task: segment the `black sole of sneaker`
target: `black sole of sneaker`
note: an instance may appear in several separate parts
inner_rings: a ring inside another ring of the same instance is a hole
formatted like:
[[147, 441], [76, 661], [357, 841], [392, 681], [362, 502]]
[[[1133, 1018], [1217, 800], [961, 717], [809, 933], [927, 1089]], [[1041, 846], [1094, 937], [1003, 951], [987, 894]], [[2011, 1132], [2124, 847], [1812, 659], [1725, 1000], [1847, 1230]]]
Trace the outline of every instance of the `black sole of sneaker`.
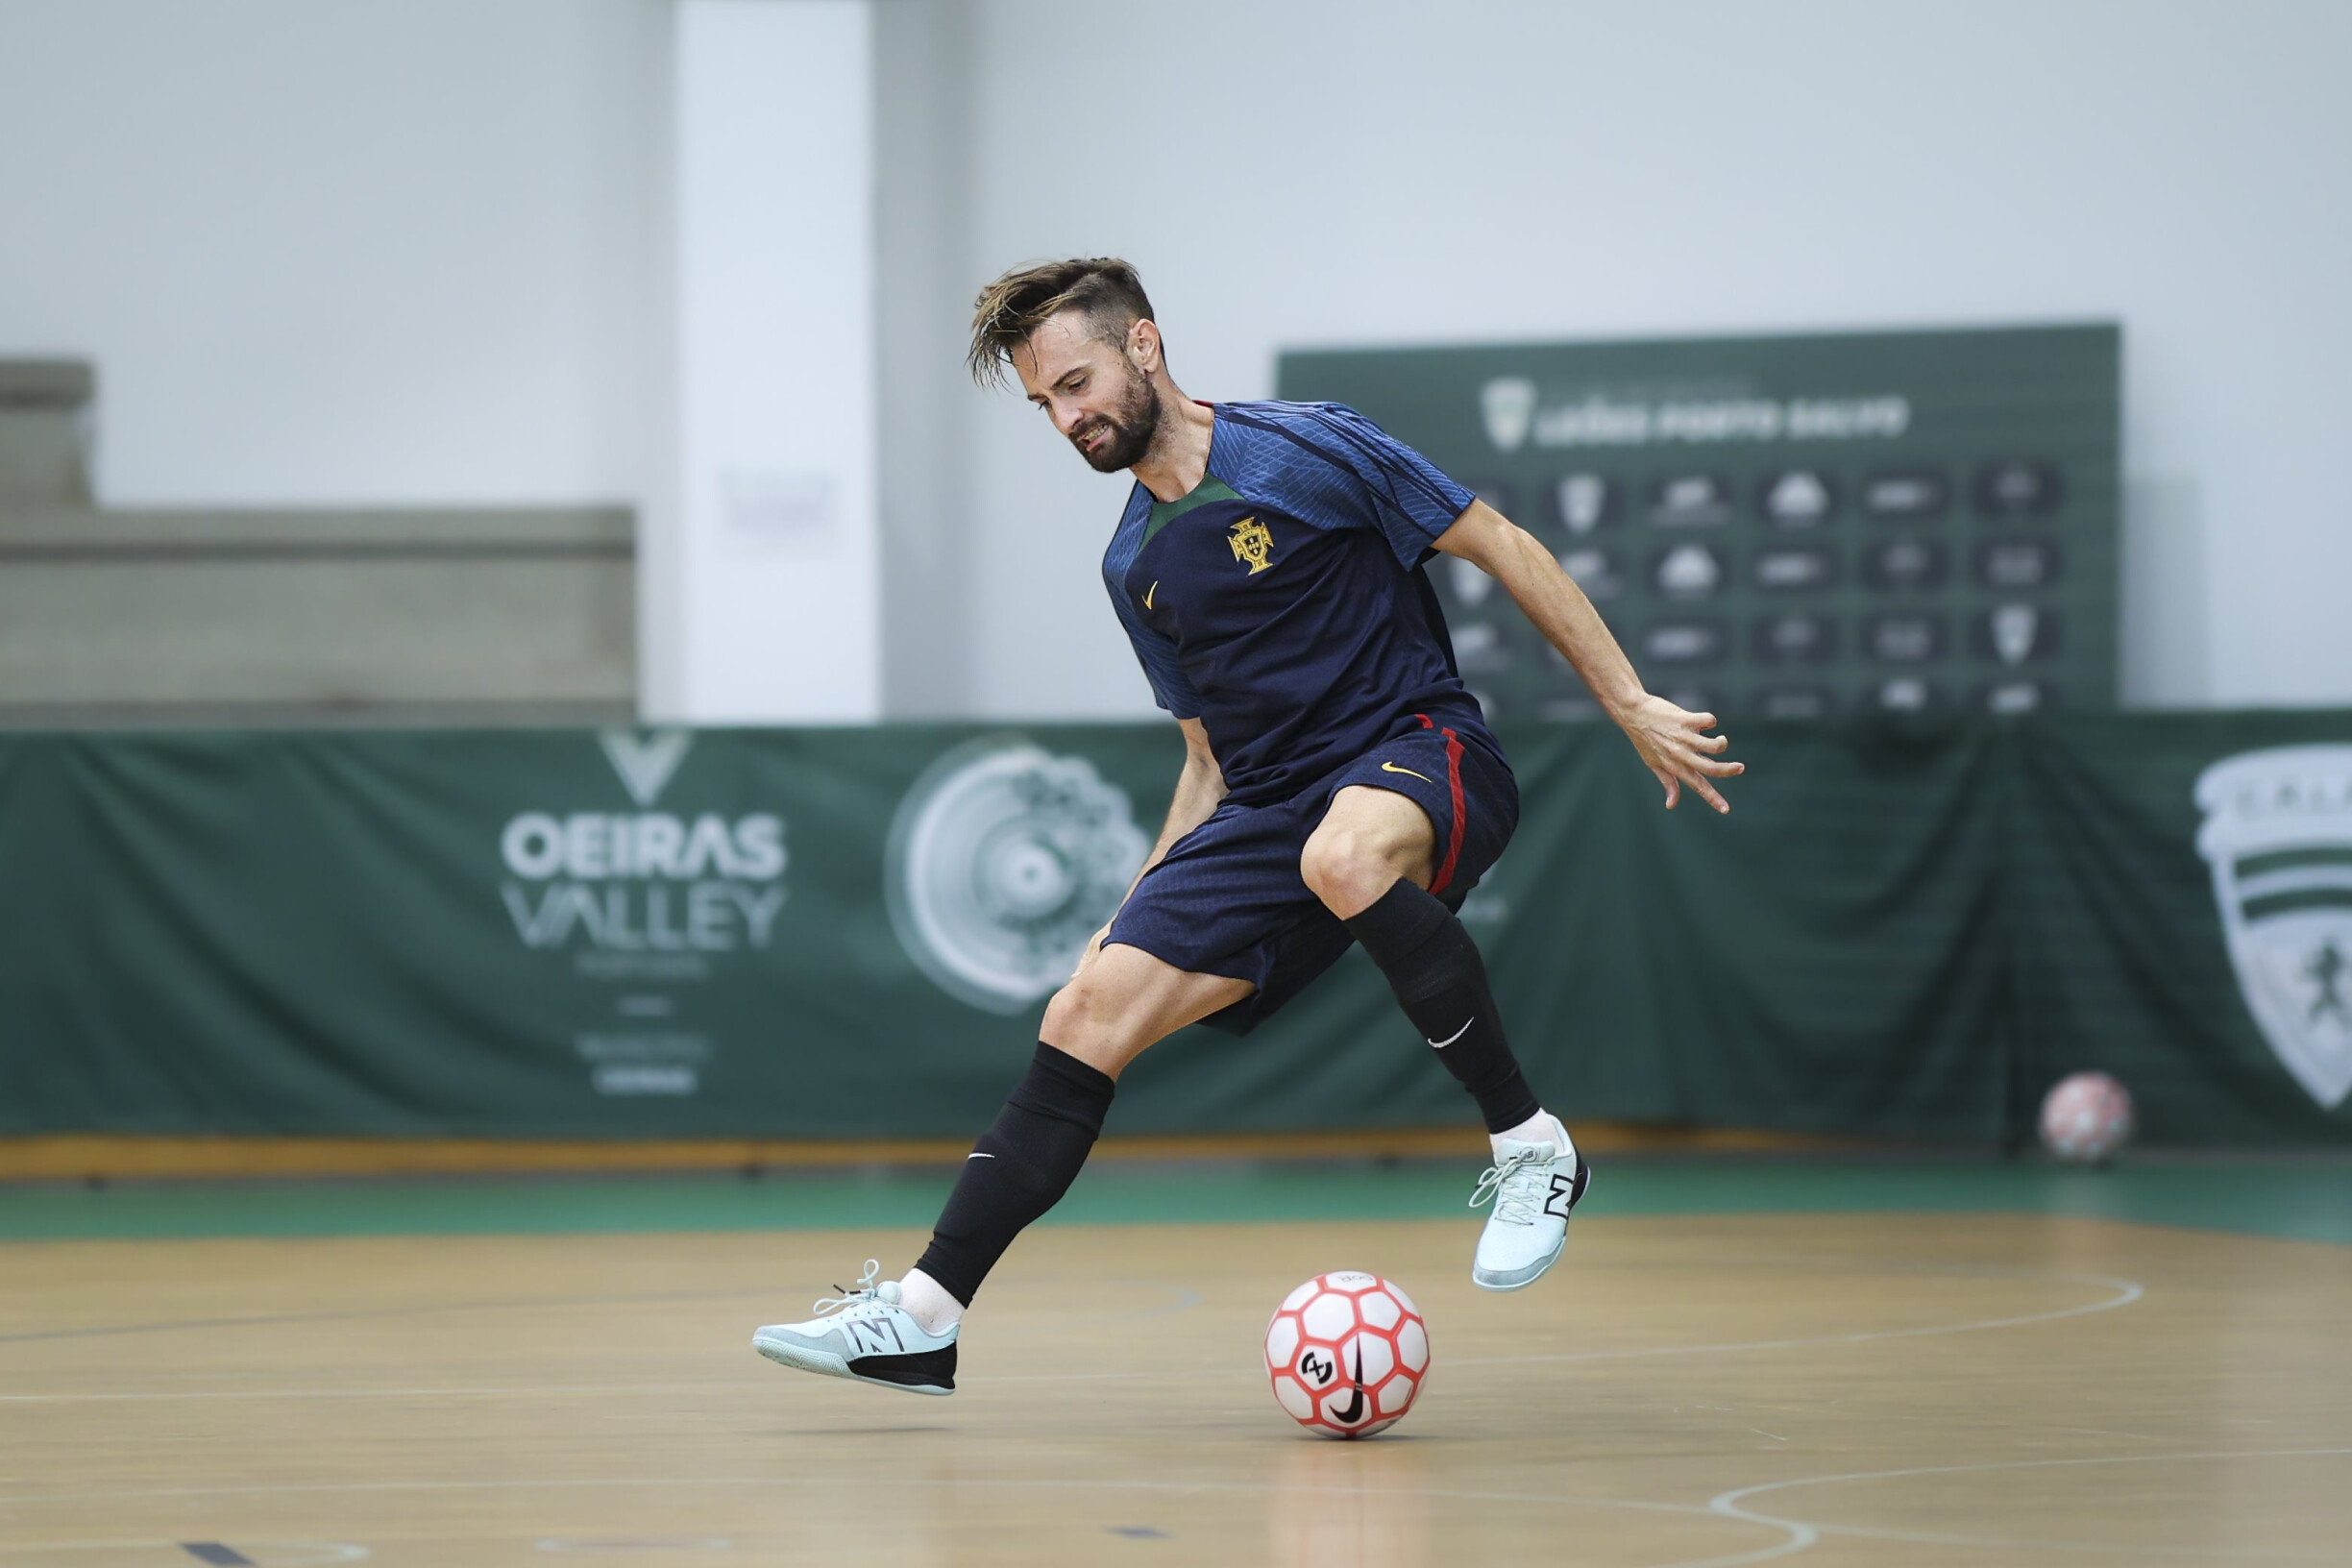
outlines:
[[954, 1347], [942, 1350], [897, 1357], [869, 1357], [846, 1362], [838, 1356], [795, 1346], [767, 1342], [754, 1338], [754, 1349], [764, 1358], [788, 1368], [924, 1396], [944, 1397], [953, 1394]]

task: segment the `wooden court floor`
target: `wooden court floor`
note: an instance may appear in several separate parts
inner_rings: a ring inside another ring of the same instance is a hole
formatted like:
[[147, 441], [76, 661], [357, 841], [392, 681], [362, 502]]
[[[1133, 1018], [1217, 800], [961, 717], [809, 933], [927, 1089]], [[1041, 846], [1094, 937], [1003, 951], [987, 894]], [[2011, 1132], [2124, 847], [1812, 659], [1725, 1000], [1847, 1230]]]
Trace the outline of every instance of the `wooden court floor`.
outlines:
[[[0, 1562], [106, 1568], [364, 1563], [458, 1568], [580, 1559], [637, 1565], [1164, 1565], [1803, 1564], [2352, 1563], [2352, 1247], [2105, 1220], [2014, 1214], [1604, 1215], [1579, 1220], [1564, 1265], [1528, 1292], [1485, 1296], [1466, 1281], [1475, 1219], [1044, 1228], [1026, 1237], [968, 1319], [960, 1393], [934, 1401], [786, 1374], [747, 1348], [755, 1324], [795, 1316], [874, 1250], [901, 1267], [920, 1239], [914, 1230], [37, 1241], [0, 1243]], [[1419, 1407], [1391, 1434], [1350, 1445], [1306, 1435], [1276, 1410], [1254, 1361], [1267, 1311], [1297, 1279], [1336, 1266], [1377, 1270], [1412, 1291], [1431, 1323], [1435, 1371]]]

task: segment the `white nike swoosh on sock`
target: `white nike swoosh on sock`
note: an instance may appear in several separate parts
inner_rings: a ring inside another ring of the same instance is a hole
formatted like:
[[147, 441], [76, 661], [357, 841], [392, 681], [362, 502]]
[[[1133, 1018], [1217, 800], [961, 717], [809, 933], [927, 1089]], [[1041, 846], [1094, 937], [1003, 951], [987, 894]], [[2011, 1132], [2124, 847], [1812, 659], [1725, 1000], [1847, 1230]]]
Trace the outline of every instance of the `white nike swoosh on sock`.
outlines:
[[968, 1161], [972, 1160], [986, 1158], [995, 1158], [994, 1154], [980, 1152], [976, 1152], [968, 1155]]
[[1442, 1041], [1429, 1040], [1425, 1042], [1434, 1048], [1443, 1049], [1460, 1039], [1475, 1020], [1475, 1014], [1455, 1034]]

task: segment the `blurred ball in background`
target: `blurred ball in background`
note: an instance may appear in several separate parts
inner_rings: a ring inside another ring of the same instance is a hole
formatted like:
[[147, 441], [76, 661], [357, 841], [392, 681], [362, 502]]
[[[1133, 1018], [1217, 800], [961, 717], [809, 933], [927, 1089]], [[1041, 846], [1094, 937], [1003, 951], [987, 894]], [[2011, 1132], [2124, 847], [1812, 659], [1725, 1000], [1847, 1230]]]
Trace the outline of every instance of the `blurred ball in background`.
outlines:
[[2054, 1086], [2044, 1098], [2040, 1115], [2040, 1135], [2045, 1147], [2061, 1162], [2072, 1164], [2098, 1164], [2110, 1160], [2130, 1139], [2134, 1126], [2134, 1111], [2129, 1093], [2118, 1080], [2104, 1072], [2085, 1071], [2070, 1075]]

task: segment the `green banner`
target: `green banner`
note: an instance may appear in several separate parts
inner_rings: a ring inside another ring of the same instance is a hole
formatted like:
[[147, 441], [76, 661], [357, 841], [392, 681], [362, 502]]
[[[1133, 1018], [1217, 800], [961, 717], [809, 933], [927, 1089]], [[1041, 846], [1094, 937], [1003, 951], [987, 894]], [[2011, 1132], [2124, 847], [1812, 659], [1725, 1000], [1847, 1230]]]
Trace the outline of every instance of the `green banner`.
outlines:
[[[1045, 999], [1120, 895], [1155, 831], [1183, 755], [1173, 725], [1075, 727], [9, 736], [0, 747], [0, 1131], [521, 1137], [968, 1137], [987, 1121], [1031, 1049]], [[1991, 1141], [2026, 1134], [2042, 1089], [2067, 1069], [2105, 1067], [2134, 1089], [2149, 1138], [2167, 1143], [2344, 1140], [2352, 1115], [2352, 715], [1877, 721], [1749, 728], [1734, 815], [1659, 811], [1656, 787], [1613, 730], [1578, 724], [1505, 728], [1526, 803], [1517, 842], [1465, 907], [1532, 1081], [1552, 1108], [1579, 1115]], [[1145, 1055], [1122, 1084], [1116, 1132], [1436, 1124], [1470, 1111], [1357, 953], [1246, 1041], [1193, 1029]]]
[[2005, 903], [2017, 963], [2021, 1081], [2030, 1087], [2080, 1065], [2113, 1070], [2139, 1093], [2150, 1124], [2175, 1142], [2342, 1139], [2352, 1129], [2352, 717], [2252, 714], [2193, 718], [2081, 718], [2031, 736], [2010, 785], [2016, 803]]
[[[1297, 352], [1280, 357], [1279, 395], [1352, 404], [1543, 540], [1589, 595], [1654, 688], [1696, 710], [1783, 718], [1886, 712], [2110, 710], [2115, 702], [2120, 330], [2088, 326]], [[1490, 580], [1467, 562], [1432, 565], [1464, 678], [1498, 720], [1589, 716], [1590, 695]]]

